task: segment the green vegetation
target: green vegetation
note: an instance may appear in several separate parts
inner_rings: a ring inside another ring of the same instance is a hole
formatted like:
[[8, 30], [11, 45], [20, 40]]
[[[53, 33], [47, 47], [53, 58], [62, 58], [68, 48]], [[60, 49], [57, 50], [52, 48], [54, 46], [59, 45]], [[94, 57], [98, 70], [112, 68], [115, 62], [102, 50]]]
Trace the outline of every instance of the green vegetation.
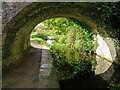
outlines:
[[100, 16], [103, 20], [102, 19], [102, 23], [106, 23], [106, 22], [110, 24], [111, 25], [116, 29], [120, 28], [119, 24], [120, 22], [119, 18], [120, 19], [119, 11], [120, 11], [119, 7], [120, 9], [120, 4], [118, 3], [112, 2], [108, 2], [106, 3], [97, 3], [98, 9], [99, 10], [101, 15]]
[[31, 35], [34, 40], [38, 41], [40, 45], [47, 45], [46, 41], [45, 40], [47, 39], [47, 35], [38, 33], [39, 32], [33, 32]]
[[86, 73], [90, 71], [91, 71], [92, 63], [91, 61], [94, 60], [94, 57], [88, 57], [90, 56], [85, 57], [85, 56], [87, 53], [85, 54], [84, 52], [84, 55], [82, 51], [82, 53], [76, 49], [72, 49], [68, 47], [65, 44], [55, 43], [54, 44], [51, 48], [52, 55], [54, 64], [55, 69], [56, 67], [56, 72], [58, 76], [58, 79], [61, 80], [67, 79], [74, 78], [75, 75], [80, 74], [84, 75]]
[[116, 83], [112, 83], [111, 82], [110, 87], [115, 88], [120, 88], [120, 82]]
[[[63, 18], [64, 17], [60, 18], [55, 18], [44, 21], [45, 27], [45, 28], [49, 33], [50, 34], [54, 37], [55, 37], [55, 40], [53, 44], [50, 48], [52, 55], [53, 60], [57, 75], [59, 80], [63, 80], [73, 78], [78, 74], [84, 75], [86, 73], [90, 71], [91, 71], [93, 65], [94, 67], [96, 63], [95, 58], [95, 57], [91, 55], [91, 52], [95, 52], [95, 51], [97, 47], [96, 41], [94, 40], [94, 36], [90, 29], [79, 22], [75, 20], [67, 18]], [[53, 30], [52, 31], [52, 32], [49, 31]]]
[[32, 34], [32, 38], [37, 38], [35, 37], [40, 38], [41, 38], [45, 40], [46, 40], [48, 35], [44, 34], [40, 34], [40, 33], [35, 32], [33, 33]]
[[98, 11], [99, 11], [101, 20], [102, 20], [101, 25], [102, 27], [106, 29], [106, 31], [110, 37], [114, 38], [118, 38], [119, 40], [120, 27], [119, 23], [120, 25], [120, 12], [119, 14], [120, 10], [120, 4], [115, 2], [107, 2], [105, 3], [96, 3]]
[[[43, 22], [42, 23], [46, 26], [42, 27], [42, 31], [39, 26], [37, 26], [32, 34], [32, 38], [37, 41], [41, 44], [46, 44], [46, 40], [49, 35], [50, 35], [55, 38], [55, 40], [51, 46], [50, 44], [50, 48], [52, 56], [53, 62], [55, 69], [55, 70], [57, 74], [58, 80], [62, 80], [74, 78], [74, 76], [79, 75], [77, 74], [83, 75], [95, 68], [96, 63], [94, 53], [96, 51], [97, 45], [96, 41], [94, 39], [94, 35], [91, 31], [90, 28], [87, 27], [81, 23], [73, 19], [67, 18], [61, 17], [63, 18], [55, 18], [46, 20]], [[36, 31], [38, 32], [35, 32]]]
[[57, 43], [58, 42], [64, 44], [65, 44], [69, 47], [75, 49], [75, 48], [82, 51], [87, 51], [92, 52], [90, 51], [95, 51], [97, 46], [96, 41], [94, 41], [94, 37], [92, 32], [91, 32], [90, 28], [89, 28], [85, 26], [79, 22], [73, 19], [65, 18], [55, 18], [48, 20], [44, 21], [45, 27], [48, 31], [51, 30], [53, 31], [49, 33], [51, 34], [51, 35], [55, 37]]

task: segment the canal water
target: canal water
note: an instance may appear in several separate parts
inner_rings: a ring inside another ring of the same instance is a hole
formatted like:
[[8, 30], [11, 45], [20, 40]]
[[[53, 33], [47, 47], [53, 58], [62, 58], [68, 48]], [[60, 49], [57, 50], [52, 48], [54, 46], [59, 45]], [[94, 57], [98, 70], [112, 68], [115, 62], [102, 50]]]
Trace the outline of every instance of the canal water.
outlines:
[[[73, 78], [75, 79], [61, 80], [57, 80], [59, 81], [59, 85], [61, 90], [65, 88], [101, 88], [108, 89], [109, 87], [109, 83], [100, 76], [95, 74], [97, 73], [93, 71], [91, 71], [89, 72], [84, 75], [78, 75]], [[53, 41], [54, 43], [54, 38], [52, 36], [48, 36], [47, 43], [50, 45], [52, 45]]]
[[99, 76], [94, 74], [94, 72], [92, 71], [83, 76], [82, 75], [78, 75], [73, 78], [75, 79], [63, 80], [59, 81], [59, 83], [61, 90], [65, 88], [102, 88], [106, 89], [109, 88], [109, 83], [108, 83]]

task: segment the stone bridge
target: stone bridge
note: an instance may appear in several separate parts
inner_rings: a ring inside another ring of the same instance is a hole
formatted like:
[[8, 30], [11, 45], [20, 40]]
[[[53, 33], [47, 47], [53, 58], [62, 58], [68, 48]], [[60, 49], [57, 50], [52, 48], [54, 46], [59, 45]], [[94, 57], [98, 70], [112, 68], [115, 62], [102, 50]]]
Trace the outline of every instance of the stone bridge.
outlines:
[[[95, 35], [100, 34], [104, 39], [107, 43], [110, 49], [114, 62], [118, 65], [120, 64], [120, 42], [119, 33], [116, 28], [116, 31], [112, 31], [111, 28], [107, 27], [104, 28], [104, 26], [102, 23], [103, 20], [102, 19], [100, 16], [101, 14], [98, 10], [97, 4], [95, 3], [79, 3], [71, 2], [73, 3], [67, 2], [62, 3], [52, 2], [46, 2], [48, 3], [42, 2], [3, 2], [2, 5], [3, 12], [2, 13], [2, 23], [3, 27], [2, 36], [2, 65], [3, 75], [11, 68], [16, 65], [20, 62], [19, 60], [30, 47], [30, 36], [31, 32], [36, 25], [45, 20], [48, 19], [56, 17], [65, 17], [72, 18], [84, 24], [90, 28], [93, 32]], [[114, 73], [115, 80], [120, 80], [120, 76], [119, 78], [118, 75], [120, 72], [116, 70], [116, 66], [114, 66], [115, 72]], [[114, 36], [113, 38], [111, 34], [114, 34]], [[112, 33], [115, 32], [116, 32], [116, 34]], [[109, 23], [105, 23], [108, 24], [109, 26]]]

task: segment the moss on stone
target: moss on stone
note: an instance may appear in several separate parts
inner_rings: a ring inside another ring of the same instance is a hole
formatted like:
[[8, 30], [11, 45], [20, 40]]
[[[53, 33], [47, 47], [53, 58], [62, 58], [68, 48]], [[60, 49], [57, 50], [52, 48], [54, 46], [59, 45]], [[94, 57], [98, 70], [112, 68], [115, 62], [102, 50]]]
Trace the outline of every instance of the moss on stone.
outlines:
[[[73, 18], [78, 21], [88, 26], [92, 29], [92, 31], [96, 33], [100, 33], [103, 36], [107, 36], [112, 37], [111, 34], [113, 34], [116, 36], [113, 38], [117, 38], [119, 39], [117, 30], [110, 30], [108, 27], [104, 28], [103, 29], [104, 25], [100, 22], [102, 22], [102, 20], [99, 14], [100, 14], [95, 3], [74, 3], [76, 2], [68, 3], [69, 2], [61, 3], [43, 3], [38, 2], [40, 3], [33, 3], [29, 5], [24, 8], [14, 17], [13, 17], [11, 21], [7, 23], [3, 30], [3, 66], [3, 70], [7, 71], [7, 68], [9, 68], [9, 66], [13, 66], [18, 62], [25, 51], [30, 47], [30, 43], [29, 40], [32, 29], [39, 23], [44, 20], [47, 19], [55, 17], [66, 17]], [[113, 33], [114, 32], [116, 33]]]

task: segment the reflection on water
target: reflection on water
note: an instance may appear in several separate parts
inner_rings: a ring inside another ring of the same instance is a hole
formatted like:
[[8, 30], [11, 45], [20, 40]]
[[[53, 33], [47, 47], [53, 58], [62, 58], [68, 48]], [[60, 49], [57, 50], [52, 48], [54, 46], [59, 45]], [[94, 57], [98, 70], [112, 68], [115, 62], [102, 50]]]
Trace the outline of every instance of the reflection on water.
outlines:
[[[107, 59], [110, 61], [113, 62], [111, 53], [109, 48], [107, 44], [102, 37], [98, 34], [96, 38], [97, 40], [98, 46], [96, 50], [97, 55], [96, 58], [97, 64], [95, 72], [95, 74], [99, 75], [100, 74], [104, 73], [111, 67], [112, 63], [111, 63], [106, 60]], [[107, 73], [105, 77], [108, 77], [110, 80], [110, 78], [113, 74], [114, 73], [114, 69], [112, 68], [110, 72], [109, 73], [108, 75]], [[105, 79], [107, 78], [102, 77]], [[103, 58], [101, 57], [105, 57]], [[105, 58], [106, 58], [105, 60], [104, 58]]]

